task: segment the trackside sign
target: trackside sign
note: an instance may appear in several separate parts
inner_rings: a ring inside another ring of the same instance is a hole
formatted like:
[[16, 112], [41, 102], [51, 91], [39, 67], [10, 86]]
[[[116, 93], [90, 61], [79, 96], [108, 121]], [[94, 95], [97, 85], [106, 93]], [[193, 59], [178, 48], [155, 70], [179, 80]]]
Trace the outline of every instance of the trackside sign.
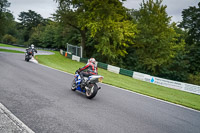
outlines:
[[133, 78], [148, 82], [162, 86], [166, 87], [180, 90], [196, 94], [200, 95], [200, 86], [189, 84], [181, 82], [165, 79], [157, 77], [152, 76], [145, 74], [137, 72], [134, 72], [133, 74]]

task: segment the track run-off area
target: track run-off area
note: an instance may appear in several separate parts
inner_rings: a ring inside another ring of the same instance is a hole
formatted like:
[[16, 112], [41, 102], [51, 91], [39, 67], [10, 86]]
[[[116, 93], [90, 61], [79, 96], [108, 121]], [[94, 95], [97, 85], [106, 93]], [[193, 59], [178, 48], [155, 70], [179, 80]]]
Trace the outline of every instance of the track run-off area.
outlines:
[[134, 93], [104, 84], [97, 84], [102, 88], [94, 99], [90, 100], [86, 98], [84, 94], [78, 92], [74, 92], [70, 89], [73, 78], [73, 75], [69, 74], [46, 67], [42, 65], [24, 61], [24, 54], [6, 53], [0, 53], [0, 102], [5, 106], [20, 120], [36, 133], [46, 132], [51, 133], [95, 133], [173, 133], [199, 133], [200, 129], [199, 122], [200, 124], [200, 112], [172, 104]]

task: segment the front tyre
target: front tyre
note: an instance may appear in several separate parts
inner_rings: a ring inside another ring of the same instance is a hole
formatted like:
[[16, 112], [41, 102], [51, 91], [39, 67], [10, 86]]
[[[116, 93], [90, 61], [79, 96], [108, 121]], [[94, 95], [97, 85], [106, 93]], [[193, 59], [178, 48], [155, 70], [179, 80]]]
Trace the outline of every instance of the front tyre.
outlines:
[[71, 86], [71, 90], [74, 91], [76, 90], [76, 85], [75, 78], [72, 82]]
[[96, 95], [98, 91], [98, 86], [95, 84], [88, 84], [90, 85], [86, 86], [87, 90], [86, 88], [86, 97], [89, 99], [91, 99], [96, 96]]
[[29, 62], [27, 61], [29, 61], [29, 57], [26, 53], [25, 56], [25, 61]]

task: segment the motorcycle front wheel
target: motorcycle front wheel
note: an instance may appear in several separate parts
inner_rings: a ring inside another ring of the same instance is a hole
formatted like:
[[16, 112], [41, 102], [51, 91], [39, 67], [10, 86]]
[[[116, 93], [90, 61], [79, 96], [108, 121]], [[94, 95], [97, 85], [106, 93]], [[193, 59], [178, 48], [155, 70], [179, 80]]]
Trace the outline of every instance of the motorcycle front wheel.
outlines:
[[25, 61], [27, 61], [28, 63], [29, 59], [26, 55], [25, 57]]
[[86, 97], [89, 99], [91, 99], [96, 96], [96, 95], [98, 91], [98, 86], [95, 84], [88, 84], [90, 85], [86, 86]]
[[76, 85], [75, 78], [72, 82], [71, 86], [71, 90], [74, 91], [76, 90]]

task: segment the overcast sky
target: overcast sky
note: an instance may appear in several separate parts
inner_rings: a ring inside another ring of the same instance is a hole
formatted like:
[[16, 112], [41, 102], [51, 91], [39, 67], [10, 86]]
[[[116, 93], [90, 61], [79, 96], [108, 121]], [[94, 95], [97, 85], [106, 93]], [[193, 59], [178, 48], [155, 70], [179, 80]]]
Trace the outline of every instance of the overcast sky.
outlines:
[[[40, 14], [45, 18], [51, 17], [51, 14], [55, 12], [57, 8], [57, 5], [55, 1], [53, 0], [8, 0], [11, 4], [11, 5], [8, 9], [14, 14], [15, 18], [16, 19], [17, 19], [19, 14], [23, 11], [27, 12], [28, 10], [32, 10], [39, 14]], [[181, 13], [183, 9], [187, 9], [190, 6], [197, 6], [199, 1], [200, 0], [163, 0], [163, 4], [166, 5], [167, 5], [167, 12], [169, 16], [172, 16], [172, 21], [173, 21], [177, 22], [182, 20], [182, 18]], [[128, 1], [124, 2], [124, 6], [131, 9], [133, 8], [135, 9], [139, 9], [142, 2], [142, 0], [126, 0]]]

